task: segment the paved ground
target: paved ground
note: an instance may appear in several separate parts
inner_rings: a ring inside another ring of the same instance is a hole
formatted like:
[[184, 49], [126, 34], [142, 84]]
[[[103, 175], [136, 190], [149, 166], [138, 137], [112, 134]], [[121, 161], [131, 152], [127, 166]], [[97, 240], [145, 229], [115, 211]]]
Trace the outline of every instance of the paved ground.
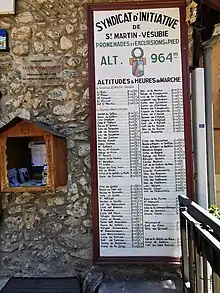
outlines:
[[170, 280], [158, 281], [160, 280], [150, 281], [142, 281], [132, 280], [123, 281], [104, 280], [100, 286], [98, 292], [99, 293], [183, 293], [183, 290], [182, 283], [181, 279], [178, 279], [174, 281]]
[[[153, 281], [131, 280], [109, 280], [111, 279], [105, 280], [105, 278], [99, 287], [98, 292], [99, 293], [183, 293], [182, 285], [182, 281], [181, 279], [171, 280], [160, 280], [162, 281], [157, 280]], [[7, 283], [9, 279], [10, 278], [0, 278], [0, 291]], [[92, 292], [87, 292], [90, 293]]]

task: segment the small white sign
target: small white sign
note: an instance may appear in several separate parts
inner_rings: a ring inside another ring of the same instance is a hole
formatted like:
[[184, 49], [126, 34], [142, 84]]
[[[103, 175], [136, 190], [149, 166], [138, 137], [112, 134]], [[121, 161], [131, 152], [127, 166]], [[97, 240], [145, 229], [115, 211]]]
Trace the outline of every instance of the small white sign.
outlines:
[[0, 14], [15, 14], [15, 0], [0, 0]]
[[45, 143], [41, 144], [33, 144], [31, 145], [31, 149], [32, 163], [34, 167], [44, 166], [46, 163], [46, 150]]

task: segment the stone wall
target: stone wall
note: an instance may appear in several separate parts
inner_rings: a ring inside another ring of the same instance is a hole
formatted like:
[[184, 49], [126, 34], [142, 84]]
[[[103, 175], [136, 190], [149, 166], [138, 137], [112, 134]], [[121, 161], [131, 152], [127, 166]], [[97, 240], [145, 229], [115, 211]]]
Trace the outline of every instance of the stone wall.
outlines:
[[[0, 17], [0, 28], [8, 29], [10, 40], [10, 53], [0, 53], [0, 90], [3, 94], [0, 101], [0, 127], [16, 116], [43, 122], [56, 128], [67, 136], [68, 154], [68, 183], [66, 187], [58, 188], [55, 192], [12, 194], [1, 194], [2, 212], [0, 234], [1, 239], [0, 250], [0, 275], [32, 275], [72, 275], [78, 272], [84, 272], [92, 266], [91, 204], [89, 127], [88, 114], [88, 92], [87, 33], [85, 0], [17, 0], [17, 15], [8, 17]], [[22, 86], [19, 68], [22, 56], [58, 56], [62, 58], [64, 82], [61, 86], [34, 87]], [[105, 2], [96, 0], [91, 2]]]
[[[68, 154], [68, 185], [63, 188], [58, 188], [55, 193], [50, 192], [40, 193], [1, 194], [2, 210], [0, 258], [0, 275], [40, 275], [44, 274], [61, 275], [73, 274], [77, 271], [85, 270], [91, 266], [92, 252], [91, 217], [90, 157], [88, 109], [87, 52], [87, 28], [86, 23], [84, 1], [70, 0], [61, 1], [49, 0], [18, 0], [17, 5], [17, 12], [15, 16], [5, 17], [0, 17], [0, 27], [8, 29], [10, 41], [10, 53], [0, 53], [0, 91], [4, 94], [1, 99], [0, 126], [6, 123], [15, 116], [41, 121], [56, 128], [67, 136]], [[63, 62], [63, 75], [64, 81], [61, 86], [32, 87], [22, 86], [19, 68], [23, 56], [36, 56], [59, 56]]]

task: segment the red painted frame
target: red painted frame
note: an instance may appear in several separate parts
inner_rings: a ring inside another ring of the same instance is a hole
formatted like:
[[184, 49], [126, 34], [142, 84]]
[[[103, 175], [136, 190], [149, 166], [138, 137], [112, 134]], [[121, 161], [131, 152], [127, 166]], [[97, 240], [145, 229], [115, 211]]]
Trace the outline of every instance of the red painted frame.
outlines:
[[180, 8], [181, 36], [182, 69], [183, 89], [183, 103], [184, 111], [185, 141], [186, 169], [187, 190], [187, 194], [190, 199], [194, 198], [193, 175], [192, 144], [191, 125], [189, 82], [188, 57], [188, 28], [185, 21], [186, 17], [185, 12], [186, 11], [185, 0], [145, 0], [145, 2], [137, 2], [94, 4], [88, 4], [87, 9], [88, 24], [89, 62], [89, 72], [90, 118], [91, 150], [92, 186], [92, 206], [93, 228], [93, 261], [97, 264], [116, 264], [153, 263], [151, 264], [160, 263], [180, 264], [180, 258], [166, 257], [100, 257], [99, 227], [98, 193], [97, 155], [96, 126], [96, 113], [95, 82], [94, 46], [93, 14], [93, 11], [120, 10], [121, 9], [140, 9], [163, 8]]

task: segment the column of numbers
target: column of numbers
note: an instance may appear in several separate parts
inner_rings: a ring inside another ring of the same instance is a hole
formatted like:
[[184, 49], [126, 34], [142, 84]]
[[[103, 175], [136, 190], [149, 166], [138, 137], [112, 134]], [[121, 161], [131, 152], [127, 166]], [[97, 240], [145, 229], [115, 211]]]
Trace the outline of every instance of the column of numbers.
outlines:
[[130, 152], [130, 171], [131, 177], [140, 177], [141, 175], [141, 154], [140, 135], [139, 115], [139, 111], [129, 112], [129, 132]]
[[128, 105], [135, 105], [139, 104], [139, 97], [138, 90], [134, 89], [133, 90], [129, 90], [127, 91]]
[[136, 184], [131, 186], [131, 207], [132, 227], [132, 247], [144, 247], [144, 236], [143, 217], [143, 202], [142, 189], [141, 185]]
[[172, 91], [171, 89], [172, 99], [173, 117], [173, 131], [176, 132], [183, 132], [184, 130], [183, 112], [183, 103], [182, 90], [180, 89], [173, 89]]
[[175, 163], [175, 171], [176, 191], [179, 192], [184, 192], [186, 187], [185, 176], [185, 164], [184, 145], [184, 138], [174, 139], [174, 145]]

